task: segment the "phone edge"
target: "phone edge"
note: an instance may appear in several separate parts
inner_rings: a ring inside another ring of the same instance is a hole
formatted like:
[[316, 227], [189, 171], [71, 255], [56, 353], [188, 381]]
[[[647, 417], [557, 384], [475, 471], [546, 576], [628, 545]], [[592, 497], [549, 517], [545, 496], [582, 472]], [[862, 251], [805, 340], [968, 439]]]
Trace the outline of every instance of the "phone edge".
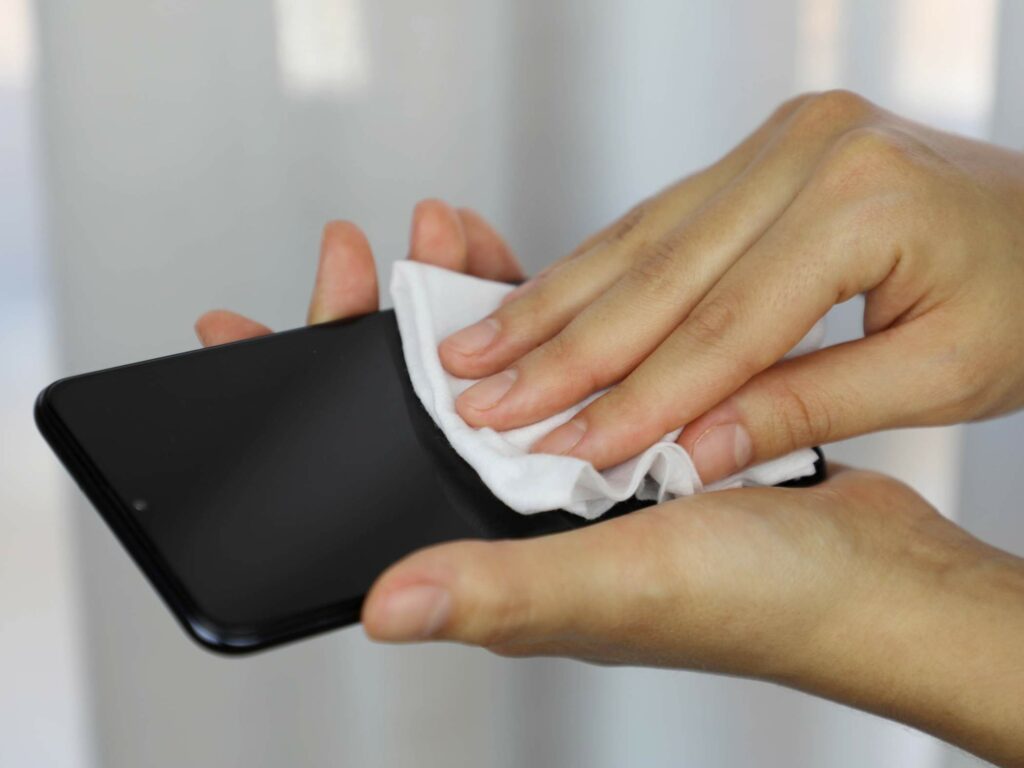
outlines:
[[171, 575], [171, 571], [151, 549], [143, 535], [134, 530], [129, 512], [105, 482], [99, 469], [92, 464], [52, 405], [52, 392], [64, 383], [89, 374], [81, 374], [59, 379], [46, 386], [35, 399], [34, 416], [38, 430], [137, 568], [141, 571], [187, 635], [205, 650], [228, 656], [246, 655], [357, 623], [366, 595], [360, 595], [344, 603], [326, 606], [290, 619], [267, 631], [228, 629], [203, 613]]

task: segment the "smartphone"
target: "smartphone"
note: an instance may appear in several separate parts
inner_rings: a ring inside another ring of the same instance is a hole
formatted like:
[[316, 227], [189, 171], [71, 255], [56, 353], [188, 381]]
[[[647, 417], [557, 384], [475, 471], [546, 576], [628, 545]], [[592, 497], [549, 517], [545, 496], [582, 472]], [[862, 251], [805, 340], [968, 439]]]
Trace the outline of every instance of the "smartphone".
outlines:
[[[42, 434], [186, 631], [205, 648], [226, 653], [251, 652], [356, 622], [366, 593], [377, 576], [402, 556], [428, 545], [461, 538], [517, 538], [550, 534], [592, 524], [563, 510], [523, 516], [500, 503], [446, 441], [411, 389], [393, 311], [382, 312], [66, 378], [49, 385], [36, 400], [36, 420]], [[635, 500], [615, 506], [602, 520], [629, 512], [644, 505]], [[798, 482], [808, 485], [822, 478], [825, 464], [819, 453], [815, 476]]]

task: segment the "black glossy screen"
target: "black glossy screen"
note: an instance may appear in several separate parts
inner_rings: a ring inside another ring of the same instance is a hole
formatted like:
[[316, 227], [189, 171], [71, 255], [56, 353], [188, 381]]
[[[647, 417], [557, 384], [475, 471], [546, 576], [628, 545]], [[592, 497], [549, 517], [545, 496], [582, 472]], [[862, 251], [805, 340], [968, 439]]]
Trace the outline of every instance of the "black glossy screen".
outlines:
[[524, 536], [567, 529], [581, 522], [562, 511], [523, 517], [498, 502], [450, 447], [428, 417], [408, 384], [393, 313], [382, 313], [66, 379], [45, 393], [49, 408], [91, 468], [89, 482], [104, 485], [115, 509], [104, 512], [127, 546], [150, 553], [143, 565], [176, 610], [195, 613], [186, 623], [202, 623], [214, 644], [233, 634], [254, 646], [275, 640], [275, 632], [295, 636], [316, 630], [314, 615], [321, 624], [341, 624], [331, 607], [353, 611], [375, 577], [398, 558], [422, 546], [454, 538]]

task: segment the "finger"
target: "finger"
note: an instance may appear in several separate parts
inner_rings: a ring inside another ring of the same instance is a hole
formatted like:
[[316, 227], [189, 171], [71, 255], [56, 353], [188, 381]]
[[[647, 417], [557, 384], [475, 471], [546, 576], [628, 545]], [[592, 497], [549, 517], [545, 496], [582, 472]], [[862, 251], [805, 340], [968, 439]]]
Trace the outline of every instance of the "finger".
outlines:
[[[526, 540], [497, 542], [465, 541], [445, 544], [417, 552], [388, 569], [371, 588], [362, 610], [362, 622], [370, 638], [393, 642], [448, 640], [478, 645], [509, 655], [567, 655], [613, 663], [647, 663], [748, 674], [772, 666], [765, 653], [783, 633], [804, 632], [817, 623], [818, 611], [806, 609], [814, 594], [775, 589], [752, 576], [758, 573], [758, 547], [754, 547], [753, 566], [723, 556], [722, 530], [760, 529], [766, 508], [802, 516], [819, 511], [818, 497], [797, 489], [741, 489], [680, 499], [571, 532]], [[797, 572], [812, 572], [805, 557], [796, 557], [791, 567], [773, 560], [770, 565], [789, 574], [786, 585], [808, 583]]]
[[[530, 333], [536, 332], [540, 323], [547, 324], [543, 336], [552, 335], [613, 282], [621, 272], [622, 266], [606, 245], [600, 245], [571, 262], [565, 262], [551, 271], [541, 280], [534, 282], [529, 292], [503, 305], [488, 317], [445, 338], [439, 346], [439, 356], [445, 368], [456, 375], [468, 378], [480, 378], [490, 373], [493, 361], [487, 350], [493, 344], [499, 345], [506, 354], [513, 349], [520, 354], [525, 353], [534, 342]], [[537, 320], [522, 338], [515, 336], [523, 326], [523, 319], [531, 312]]]
[[609, 241], [614, 242], [625, 238], [635, 227], [651, 204], [649, 200], [645, 200], [628, 211], [620, 217], [586, 238], [568, 253], [550, 263], [527, 281], [502, 298], [502, 305], [518, 300], [541, 285], [552, 273], [581, 256], [595, 250]]
[[[855, 132], [841, 142], [776, 224], [730, 269], [676, 330], [620, 384], [579, 413], [571, 422], [540, 441], [533, 449], [540, 452], [566, 452], [604, 467], [619, 463], [673, 430], [697, 418], [786, 354], [832, 306], [874, 288], [890, 276], [906, 250], [900, 243], [915, 241], [914, 224], [900, 217], [900, 189], [912, 171], [883, 156], [879, 168], [865, 170], [876, 159], [863, 153], [863, 141], [875, 142], [874, 134]], [[697, 435], [701, 446], [721, 461], [705, 466], [701, 478], [708, 483], [750, 463], [754, 451], [747, 434], [731, 428]], [[879, 386], [887, 371], [872, 372]], [[885, 191], [880, 199], [871, 192], [876, 187]]]
[[480, 378], [502, 370], [527, 352], [555, 335], [625, 272], [636, 249], [649, 242], [655, 242], [703, 205], [747, 167], [777, 130], [807, 98], [803, 97], [786, 104], [748, 138], [716, 164], [668, 188], [583, 243], [581, 247], [526, 284], [488, 318], [445, 339], [439, 349], [442, 363], [449, 372], [465, 378]]
[[[443, 639], [499, 648], [526, 645], [550, 648], [559, 639], [571, 634], [583, 642], [605, 643], [617, 634], [628, 634], [630, 622], [647, 609], [663, 581], [673, 579], [673, 567], [663, 568], [667, 558], [658, 557], [665, 545], [665, 535], [658, 535], [657, 515], [638, 514], [575, 531], [527, 540], [493, 542], [467, 541], [445, 544], [417, 552], [390, 568], [371, 589], [362, 612], [363, 626], [372, 638], [388, 641]], [[660, 570], [650, 566], [655, 561], [663, 564]]]
[[272, 333], [271, 329], [264, 325], [241, 315], [227, 310], [212, 310], [203, 314], [195, 323], [195, 332], [202, 345], [206, 347], [262, 336]]
[[520, 264], [501, 236], [476, 212], [467, 208], [459, 208], [457, 212], [466, 240], [467, 263], [466, 268], [468, 273], [482, 278], [506, 282], [518, 282], [526, 277]]
[[[768, 119], [716, 164], [705, 170], [676, 182], [654, 196], [653, 201], [666, 203], [663, 207], [667, 209], [679, 206], [676, 219], [697, 208], [734, 178], [760, 153], [779, 127], [805, 103], [813, 98], [815, 94], [803, 94], [787, 101], [778, 107]], [[607, 241], [618, 242], [636, 225], [631, 223], [643, 215], [646, 209], [651, 209], [651, 201], [644, 201], [610, 224], [589, 236], [568, 254], [552, 263], [503, 299], [504, 304], [526, 294], [555, 269]], [[681, 197], [674, 197], [677, 192]]]
[[308, 313], [308, 324], [316, 324], [377, 311], [379, 301], [376, 271], [370, 246], [363, 232], [353, 223], [342, 221], [328, 222], [324, 228], [317, 274]]
[[[461, 416], [472, 426], [510, 429], [541, 420], [620, 380], [632, 371], [690, 315], [715, 285], [792, 204], [838, 136], [848, 131], [850, 119], [865, 119], [871, 113], [866, 105], [863, 111], [832, 121], [821, 119], [818, 109], [801, 108], [746, 170], [688, 220], [652, 245], [641, 246], [628, 270], [607, 291], [579, 313], [560, 333], [516, 362], [514, 385], [506, 372], [467, 389], [456, 402]], [[564, 442], [543, 443], [541, 451], [564, 447]]]
[[456, 210], [443, 201], [435, 199], [429, 199], [418, 202], [414, 209], [410, 240], [409, 259], [437, 266], [457, 272], [465, 272], [467, 268], [467, 238], [462, 219]]
[[[714, 482], [743, 468], [804, 448], [894, 427], [953, 421], [934, 411], [934, 404], [960, 402], [962, 366], [948, 350], [929, 345], [928, 338], [944, 338], [921, 330], [924, 322], [937, 322], [934, 318], [897, 326], [863, 339], [849, 342], [777, 364], [751, 379], [731, 397], [686, 427], [679, 441], [690, 454], [703, 482]], [[736, 440], [742, 441], [745, 450], [737, 457]]]

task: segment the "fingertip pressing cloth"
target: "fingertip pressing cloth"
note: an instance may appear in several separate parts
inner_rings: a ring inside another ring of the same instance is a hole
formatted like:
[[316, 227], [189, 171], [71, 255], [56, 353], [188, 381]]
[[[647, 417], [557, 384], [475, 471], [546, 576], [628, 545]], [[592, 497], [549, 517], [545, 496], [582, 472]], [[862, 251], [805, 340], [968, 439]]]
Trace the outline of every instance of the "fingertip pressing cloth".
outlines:
[[[437, 351], [441, 339], [493, 312], [513, 286], [486, 280], [411, 261], [401, 261], [394, 264], [390, 288], [406, 363], [415, 393], [458, 454], [471, 465], [492, 492], [507, 505], [523, 515], [561, 508], [591, 520], [601, 515], [617, 502], [636, 496], [643, 500], [662, 500], [712, 490], [744, 486], [768, 486], [814, 474], [816, 454], [808, 448], [759, 465], [705, 487], [686, 451], [675, 442], [679, 429], [631, 459], [599, 473], [590, 462], [571, 457], [529, 453], [529, 447], [541, 437], [567, 421], [601, 393], [597, 393], [570, 408], [538, 423], [507, 431], [471, 427], [456, 413], [455, 398], [475, 382], [450, 375], [442, 366]], [[823, 338], [823, 326], [819, 323], [790, 354], [798, 354], [819, 347]]]

